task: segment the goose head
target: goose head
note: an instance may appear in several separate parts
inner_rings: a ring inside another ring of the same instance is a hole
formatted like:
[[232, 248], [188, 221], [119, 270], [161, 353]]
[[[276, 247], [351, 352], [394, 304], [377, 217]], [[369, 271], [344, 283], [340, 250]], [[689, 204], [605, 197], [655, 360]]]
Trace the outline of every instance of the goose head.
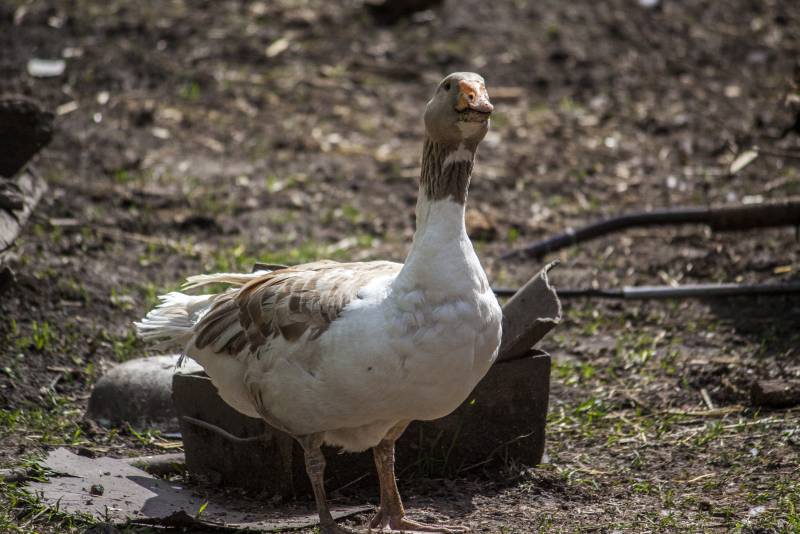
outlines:
[[494, 108], [490, 102], [483, 77], [477, 74], [468, 72], [457, 72], [449, 75], [443, 79], [437, 87], [432, 98], [427, 104], [424, 116], [424, 121], [427, 135], [433, 141], [446, 145], [456, 146], [462, 143], [476, 147], [486, 134], [488, 130], [490, 116]]

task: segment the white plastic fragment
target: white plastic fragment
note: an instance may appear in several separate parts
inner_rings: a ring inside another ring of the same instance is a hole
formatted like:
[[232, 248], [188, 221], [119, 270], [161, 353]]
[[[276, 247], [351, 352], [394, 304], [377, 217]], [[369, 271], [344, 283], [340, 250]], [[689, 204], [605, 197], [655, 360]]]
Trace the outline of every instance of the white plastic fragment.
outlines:
[[758, 156], [758, 152], [755, 150], [746, 150], [736, 157], [730, 166], [729, 170], [730, 174], [736, 174], [747, 166], [755, 160]]
[[285, 37], [281, 37], [268, 46], [265, 50], [265, 54], [268, 58], [272, 58], [277, 56], [288, 49], [290, 45], [289, 39]]
[[64, 104], [60, 105], [56, 108], [56, 115], [61, 116], [66, 115], [75, 111], [79, 109], [79, 103], [76, 101], [71, 101]]
[[30, 76], [41, 78], [54, 77], [60, 76], [64, 73], [66, 66], [66, 62], [62, 59], [45, 59], [31, 58], [27, 64], [27, 71]]

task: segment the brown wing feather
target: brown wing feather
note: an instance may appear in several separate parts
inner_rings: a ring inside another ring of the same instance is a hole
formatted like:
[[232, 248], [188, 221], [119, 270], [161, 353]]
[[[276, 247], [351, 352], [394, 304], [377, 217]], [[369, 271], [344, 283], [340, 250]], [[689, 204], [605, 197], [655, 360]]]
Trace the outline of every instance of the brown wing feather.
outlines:
[[216, 340], [229, 328], [238, 321], [238, 307], [233, 299], [235, 292], [231, 291], [218, 295], [211, 310], [205, 316], [202, 321], [203, 327], [198, 332], [195, 342], [196, 346], [201, 349], [212, 343]]
[[[376, 277], [396, 274], [403, 265], [387, 262], [339, 263], [331, 261], [320, 261], [270, 272], [251, 280], [238, 289], [231, 290], [216, 297], [211, 309], [197, 325], [196, 345], [200, 350], [210, 345], [218, 352], [237, 354], [247, 345], [253, 352], [275, 337], [281, 337], [289, 341], [296, 341], [309, 331], [309, 339], [315, 339], [322, 335], [343, 310], [357, 295], [359, 290]], [[224, 341], [222, 336], [238, 324], [239, 329]]]

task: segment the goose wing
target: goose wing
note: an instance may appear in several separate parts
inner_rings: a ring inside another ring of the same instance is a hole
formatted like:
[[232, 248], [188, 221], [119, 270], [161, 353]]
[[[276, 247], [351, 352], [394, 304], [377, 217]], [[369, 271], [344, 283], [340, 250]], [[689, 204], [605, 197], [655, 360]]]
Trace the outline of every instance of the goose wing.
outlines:
[[230, 277], [219, 280], [212, 276], [188, 280], [192, 287], [218, 282], [238, 284], [240, 288], [229, 290], [216, 296], [209, 310], [195, 326], [195, 346], [201, 350], [209, 346], [216, 352], [236, 355], [246, 348], [254, 352], [267, 345], [272, 338], [280, 337], [290, 342], [298, 340], [308, 332], [308, 340], [313, 340], [322, 335], [352, 300], [358, 297], [358, 291], [376, 278], [395, 275], [403, 268], [401, 264], [383, 261], [346, 263], [320, 261], [266, 272], [257, 276], [242, 276], [240, 280]]

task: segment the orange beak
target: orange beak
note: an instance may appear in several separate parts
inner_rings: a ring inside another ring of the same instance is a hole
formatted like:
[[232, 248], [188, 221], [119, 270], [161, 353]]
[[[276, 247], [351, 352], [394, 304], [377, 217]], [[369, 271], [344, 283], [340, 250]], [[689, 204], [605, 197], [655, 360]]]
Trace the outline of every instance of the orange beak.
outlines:
[[494, 108], [490, 101], [484, 84], [480, 82], [474, 81], [461, 80], [459, 83], [459, 94], [455, 110], [462, 111], [469, 109], [485, 113], [491, 113]]

